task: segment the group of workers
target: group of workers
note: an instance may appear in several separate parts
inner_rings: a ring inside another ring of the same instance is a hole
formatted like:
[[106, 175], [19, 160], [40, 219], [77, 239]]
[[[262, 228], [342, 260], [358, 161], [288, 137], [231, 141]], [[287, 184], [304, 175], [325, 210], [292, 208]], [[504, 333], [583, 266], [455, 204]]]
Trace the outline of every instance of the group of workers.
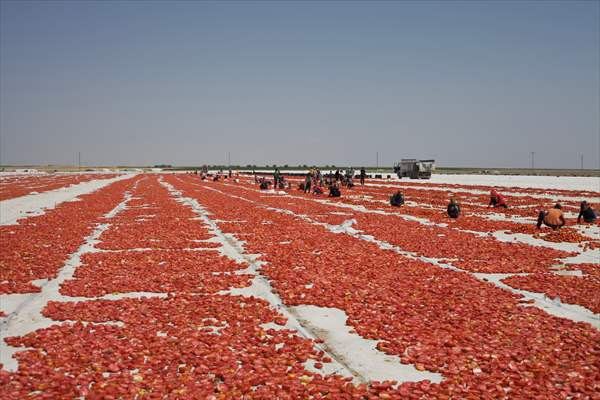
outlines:
[[[459, 217], [460, 213], [460, 207], [456, 201], [452, 196], [449, 203], [447, 207], [447, 213], [449, 217], [455, 219]], [[403, 192], [399, 190], [390, 197], [390, 205], [396, 207], [402, 206], [405, 202]]]
[[[537, 228], [540, 229], [543, 224], [555, 230], [565, 225], [566, 221], [563, 213], [561, 204], [557, 203], [552, 209], [545, 211], [540, 211], [537, 222]], [[599, 215], [596, 212], [587, 201], [583, 201], [580, 205], [580, 211], [577, 219], [577, 223], [581, 223], [581, 218], [587, 223], [593, 223]], [[509, 208], [503, 196], [493, 189], [490, 194], [490, 201], [487, 208], [492, 207]], [[460, 213], [460, 206], [452, 196], [446, 210], [449, 217], [455, 219], [459, 217]], [[404, 194], [400, 191], [398, 191], [390, 197], [390, 205], [398, 207], [404, 204]]]
[[[545, 211], [543, 210], [538, 213], [537, 228], [540, 229], [543, 224], [555, 230], [565, 225], [566, 221], [562, 211], [562, 207], [560, 203], [556, 203], [552, 209]], [[587, 223], [593, 223], [597, 219], [598, 214], [587, 201], [583, 201], [580, 205], [580, 211], [577, 219], [577, 223], [581, 223], [581, 218]], [[503, 196], [495, 190], [491, 190], [490, 196], [490, 200], [488, 207], [494, 207], [509, 208]], [[449, 217], [455, 219], [459, 217], [460, 213], [460, 206], [452, 196], [446, 210]], [[404, 196], [400, 190], [390, 197], [390, 204], [393, 206], [401, 206], [404, 202]]]
[[[353, 168], [349, 168], [344, 172], [340, 171], [339, 169], [334, 172], [330, 172], [325, 175], [324, 176], [318, 168], [311, 168], [305, 176], [305, 180], [299, 184], [299, 189], [307, 193], [311, 193], [319, 195], [324, 193], [324, 186], [328, 188], [330, 197], [341, 197], [340, 187], [344, 186], [351, 189], [354, 185], [354, 175], [355, 173]], [[364, 185], [366, 174], [365, 167], [361, 168], [360, 177], [361, 184]]]
[[[338, 169], [333, 173], [329, 173], [324, 176], [318, 168], [311, 168], [305, 176], [305, 180], [298, 185], [299, 189], [305, 193], [311, 193], [319, 195], [324, 193], [324, 184], [329, 188], [329, 197], [341, 197], [340, 186], [353, 187], [354, 169], [349, 168], [343, 173]], [[543, 224], [555, 230], [565, 225], [566, 223], [561, 204], [557, 203], [552, 209], [539, 211], [536, 227], [540, 228]], [[578, 224], [582, 219], [587, 223], [592, 223], [597, 219], [598, 215], [588, 202], [583, 201], [580, 206], [580, 212], [577, 219]], [[509, 209], [504, 197], [493, 188], [490, 193], [489, 207]], [[279, 169], [275, 169], [273, 176], [274, 188], [290, 189], [292, 184], [286, 182]], [[460, 207], [455, 198], [451, 197], [446, 210], [448, 217], [455, 219], [460, 216]], [[399, 190], [390, 197], [390, 205], [397, 207], [402, 206], [405, 202], [404, 194]], [[271, 183], [263, 178], [258, 178], [255, 173], [255, 181], [259, 184], [261, 189], [268, 189]], [[363, 166], [360, 171], [360, 183], [364, 186], [366, 172]]]
[[[566, 224], [562, 207], [560, 203], [556, 203], [552, 209], [545, 211], [543, 210], [538, 214], [537, 226], [538, 230], [543, 224], [555, 230], [560, 228]], [[577, 219], [577, 223], [581, 223], [581, 219], [587, 223], [594, 223], [598, 216], [597, 212], [596, 212], [587, 201], [583, 201], [580, 205], [580, 211]]]

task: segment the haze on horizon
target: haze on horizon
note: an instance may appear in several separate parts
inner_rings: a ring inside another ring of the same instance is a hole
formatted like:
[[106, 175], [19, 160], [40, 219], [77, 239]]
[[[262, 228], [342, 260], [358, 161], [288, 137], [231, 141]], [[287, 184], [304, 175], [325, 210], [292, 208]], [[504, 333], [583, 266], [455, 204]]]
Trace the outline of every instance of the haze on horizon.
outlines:
[[586, 168], [600, 168], [600, 1], [440, 2], [233, 2], [145, 2], [1, 1], [0, 5], [0, 164], [75, 164], [79, 151], [86, 165], [224, 164], [230, 151], [232, 164], [325, 164], [374, 166], [377, 151], [380, 165], [389, 165], [403, 157], [434, 158], [441, 166], [530, 167], [530, 152], [535, 151], [536, 168], [579, 168], [580, 154], [584, 154]]

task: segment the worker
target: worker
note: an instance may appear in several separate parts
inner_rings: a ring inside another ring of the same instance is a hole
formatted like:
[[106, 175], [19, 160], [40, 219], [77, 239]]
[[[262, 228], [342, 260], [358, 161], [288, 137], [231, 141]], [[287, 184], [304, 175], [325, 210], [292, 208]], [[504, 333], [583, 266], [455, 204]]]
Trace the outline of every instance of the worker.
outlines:
[[339, 169], [336, 169], [334, 177], [335, 177], [335, 181], [338, 182], [340, 181], [340, 173]]
[[540, 230], [542, 223], [551, 228], [555, 230], [565, 225], [566, 221], [565, 220], [564, 215], [561, 209], [561, 206], [558, 202], [554, 207], [548, 211], [540, 211], [538, 216], [537, 227]]
[[266, 181], [262, 176], [259, 180], [259, 186], [261, 190], [268, 190], [270, 182]]
[[313, 194], [318, 195], [320, 195], [324, 193], [322, 186], [319, 185], [318, 182], [315, 182], [314, 188], [313, 190]]
[[590, 204], [585, 201], [583, 201], [580, 206], [580, 212], [577, 219], [577, 223], [580, 223], [581, 218], [583, 217], [584, 222], [588, 223], [592, 223], [596, 220], [597, 216], [596, 212], [592, 208]]
[[454, 198], [452, 197], [450, 200], [450, 202], [447, 207], [447, 213], [449, 217], [455, 219], [459, 217], [460, 212], [460, 208], [458, 204]]
[[341, 195], [341, 193], [339, 187], [337, 183], [334, 183], [329, 186], [329, 197], [340, 197]]
[[366, 174], [365, 168], [363, 166], [360, 171], [360, 184], [364, 186]]
[[346, 169], [345, 174], [346, 180], [347, 182], [351, 180], [353, 176], [353, 169], [350, 167]]
[[491, 191], [490, 198], [490, 202], [488, 206], [488, 207], [493, 206], [494, 208], [499, 207], [508, 208], [508, 207], [503, 196], [496, 191], [496, 190], [492, 189]]
[[278, 168], [275, 168], [274, 175], [273, 173], [274, 183], [274, 188], [276, 188], [279, 186], [280, 176], [280, 172]]
[[280, 189], [285, 189], [286, 187], [286, 183], [283, 175], [280, 175], [279, 178], [277, 187]]
[[396, 207], [398, 207], [404, 204], [404, 196], [403, 194], [399, 189], [395, 194], [390, 197], [390, 205]]
[[306, 193], [310, 193], [311, 188], [312, 174], [310, 170], [306, 175], [305, 182], [304, 192]]

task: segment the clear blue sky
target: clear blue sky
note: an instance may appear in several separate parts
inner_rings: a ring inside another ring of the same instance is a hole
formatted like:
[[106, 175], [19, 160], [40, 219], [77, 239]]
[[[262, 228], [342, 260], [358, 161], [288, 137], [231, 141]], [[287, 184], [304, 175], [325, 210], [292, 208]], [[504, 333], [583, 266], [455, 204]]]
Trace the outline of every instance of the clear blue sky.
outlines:
[[226, 162], [228, 150], [233, 163], [375, 165], [375, 152], [380, 151], [380, 164], [390, 164], [401, 157], [435, 158], [445, 166], [527, 167], [534, 150], [537, 167], [579, 168], [579, 154], [584, 153], [586, 167], [600, 168], [600, 6], [598, 1], [366, 2], [150, 2], [0, 1], [0, 163], [75, 163], [80, 150], [85, 164], [140, 164], [169, 163], [181, 165]]

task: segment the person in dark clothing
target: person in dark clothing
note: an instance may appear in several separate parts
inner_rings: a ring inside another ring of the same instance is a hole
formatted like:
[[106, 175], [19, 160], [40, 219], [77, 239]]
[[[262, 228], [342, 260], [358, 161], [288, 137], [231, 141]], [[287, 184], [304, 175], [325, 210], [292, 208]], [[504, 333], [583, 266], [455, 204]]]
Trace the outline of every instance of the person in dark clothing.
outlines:
[[365, 182], [366, 172], [364, 167], [362, 167], [360, 171], [360, 181], [361, 185], [364, 185]]
[[542, 223], [551, 228], [555, 230], [565, 225], [566, 222], [563, 213], [561, 209], [561, 205], [558, 202], [553, 208], [548, 211], [540, 211], [538, 216], [537, 227], [540, 230]]
[[340, 173], [339, 169], [337, 170], [336, 171], [334, 177], [335, 175], [335, 181], [338, 182], [340, 181]]
[[279, 183], [281, 175], [280, 176], [280, 172], [278, 168], [276, 168], [273, 175], [274, 181], [274, 188], [275, 188], [279, 187]]
[[265, 178], [260, 178], [259, 182], [259, 186], [261, 190], [268, 190], [270, 182], [264, 179]]
[[337, 183], [335, 183], [329, 186], [329, 197], [340, 197], [341, 195], [341, 193]]
[[488, 207], [493, 206], [494, 208], [499, 207], [508, 208], [508, 207], [503, 196], [494, 190], [491, 190], [490, 198], [490, 202], [488, 206]]
[[306, 175], [305, 182], [305, 187], [304, 189], [305, 193], [310, 193], [311, 187], [312, 175], [309, 171]]
[[286, 187], [286, 183], [283, 175], [280, 175], [279, 178], [278, 188], [281, 189], [285, 189]]
[[580, 206], [580, 212], [577, 219], [577, 223], [580, 223], [581, 218], [583, 217], [584, 222], [588, 223], [592, 223], [596, 220], [597, 216], [596, 212], [595, 211], [587, 201], [583, 201]]
[[449, 203], [447, 207], [447, 213], [450, 218], [454, 218], [455, 219], [459, 217], [460, 213], [460, 208], [454, 198], [451, 198]]
[[397, 191], [395, 194], [390, 197], [390, 205], [396, 207], [398, 207], [404, 204], [404, 197], [402, 192], [401, 191]]

